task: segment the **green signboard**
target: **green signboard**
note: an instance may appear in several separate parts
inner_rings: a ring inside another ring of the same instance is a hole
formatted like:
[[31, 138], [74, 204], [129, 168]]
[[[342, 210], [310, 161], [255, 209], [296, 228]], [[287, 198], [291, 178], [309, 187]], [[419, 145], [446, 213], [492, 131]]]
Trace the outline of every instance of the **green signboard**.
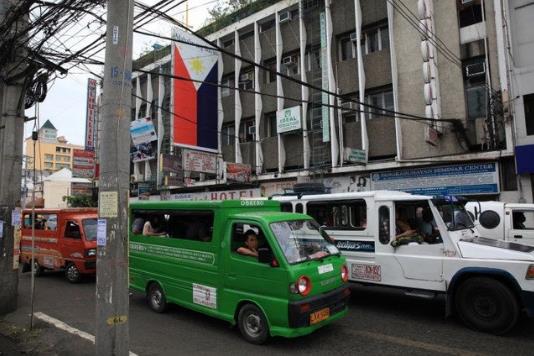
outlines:
[[368, 160], [367, 151], [359, 149], [349, 148], [345, 148], [344, 151], [344, 160], [351, 163], [361, 163], [365, 164]]
[[299, 106], [292, 107], [277, 111], [277, 133], [283, 133], [297, 130], [301, 129], [301, 107]]

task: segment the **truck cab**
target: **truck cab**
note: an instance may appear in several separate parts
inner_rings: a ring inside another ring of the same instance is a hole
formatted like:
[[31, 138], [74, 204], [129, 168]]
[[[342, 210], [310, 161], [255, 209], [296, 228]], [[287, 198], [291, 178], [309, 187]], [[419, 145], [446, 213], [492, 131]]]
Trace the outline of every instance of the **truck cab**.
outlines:
[[68, 281], [75, 284], [85, 275], [94, 275], [96, 271], [96, 242], [97, 208], [71, 208], [69, 209], [35, 209], [34, 213], [31, 209], [23, 210], [21, 231], [20, 254], [20, 260], [23, 272], [31, 271], [32, 253], [32, 237], [34, 233], [34, 274], [39, 275], [46, 271], [64, 271]]
[[534, 247], [479, 237], [469, 216], [462, 203], [453, 197], [435, 197], [416, 195], [394, 191], [375, 191], [358, 193], [326, 194], [273, 197], [289, 208], [301, 211], [315, 218], [336, 242], [337, 246], [347, 258], [351, 281], [358, 284], [390, 287], [403, 290], [407, 295], [426, 298], [445, 295], [447, 300], [447, 314], [454, 313], [467, 325], [478, 330], [499, 334], [504, 333], [513, 328], [522, 310], [534, 318]]
[[481, 236], [494, 239], [534, 246], [534, 204], [513, 203], [509, 203], [494, 201], [487, 201], [477, 202], [467, 202], [466, 209], [470, 214], [476, 225], [476, 227]]

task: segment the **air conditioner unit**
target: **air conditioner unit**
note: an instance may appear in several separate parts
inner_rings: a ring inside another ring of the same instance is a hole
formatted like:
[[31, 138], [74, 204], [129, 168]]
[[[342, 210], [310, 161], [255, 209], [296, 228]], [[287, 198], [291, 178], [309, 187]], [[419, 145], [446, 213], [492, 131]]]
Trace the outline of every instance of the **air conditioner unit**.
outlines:
[[483, 75], [485, 74], [485, 65], [484, 61], [479, 63], [475, 63], [467, 65], [466, 65], [465, 69], [466, 77], [470, 78]]
[[282, 64], [288, 66], [295, 65], [297, 64], [297, 60], [296, 56], [287, 56], [282, 59]]
[[350, 39], [352, 42], [356, 42], [357, 40], [357, 36], [356, 32], [354, 32], [350, 34]]
[[252, 81], [253, 77], [253, 72], [248, 72], [241, 74], [239, 78], [239, 81], [242, 82]]
[[354, 102], [351, 101], [341, 102], [341, 110], [342, 114], [356, 113], [355, 112], [356, 109], [357, 111], [357, 104]]
[[248, 134], [251, 135], [255, 135], [255, 126], [253, 125], [251, 126], [249, 126], [248, 129]]
[[292, 18], [291, 13], [292, 12], [286, 11], [279, 13], [279, 22], [282, 23], [290, 21]]

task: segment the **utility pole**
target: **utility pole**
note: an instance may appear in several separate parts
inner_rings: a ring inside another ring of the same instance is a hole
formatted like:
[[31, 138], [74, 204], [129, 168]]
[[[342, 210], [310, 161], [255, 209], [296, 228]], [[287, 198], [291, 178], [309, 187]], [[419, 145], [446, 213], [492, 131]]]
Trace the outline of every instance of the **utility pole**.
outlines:
[[[21, 177], [23, 154], [24, 102], [24, 77], [6, 83], [7, 73], [11, 71], [10, 75], [16, 74], [25, 69], [25, 66], [16, 67], [16, 63], [23, 56], [23, 50], [15, 42], [11, 46], [3, 47], [12, 52], [7, 64], [0, 64], [0, 218], [3, 224], [3, 232], [0, 238], [0, 315], [14, 311], [17, 307], [18, 271], [18, 261], [14, 261], [14, 253], [16, 228], [12, 224], [12, 212], [16, 207], [20, 207], [21, 193]], [[10, 16], [11, 6], [17, 6], [19, 1], [0, 0], [0, 24]], [[26, 18], [16, 20], [6, 33], [3, 33], [0, 42], [7, 43], [15, 34], [14, 27], [20, 28]]]
[[[96, 334], [96, 355], [129, 355], [129, 330], [128, 255], [128, 212], [130, 161], [130, 135], [132, 48], [134, 0], [108, 0], [107, 13], [106, 47], [102, 107], [102, 138], [100, 150], [101, 166], [99, 190], [99, 232], [97, 236]], [[105, 222], [106, 234], [102, 232]]]

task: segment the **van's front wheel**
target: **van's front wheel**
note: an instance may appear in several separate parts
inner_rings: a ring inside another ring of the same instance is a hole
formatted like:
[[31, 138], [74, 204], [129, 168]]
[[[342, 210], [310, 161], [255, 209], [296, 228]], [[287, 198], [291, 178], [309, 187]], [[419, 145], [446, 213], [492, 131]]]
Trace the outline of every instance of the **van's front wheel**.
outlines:
[[81, 274], [79, 270], [74, 263], [70, 262], [67, 266], [65, 270], [65, 275], [67, 280], [71, 283], [78, 283], [81, 279]]
[[266, 318], [262, 311], [256, 306], [252, 304], [245, 304], [240, 310], [238, 316], [238, 327], [243, 337], [249, 342], [256, 344], [262, 344], [269, 338], [269, 330]]
[[147, 300], [149, 305], [152, 310], [159, 313], [163, 313], [166, 309], [167, 305], [166, 298], [164, 293], [160, 286], [156, 283], [151, 283], [148, 289], [147, 296]]

